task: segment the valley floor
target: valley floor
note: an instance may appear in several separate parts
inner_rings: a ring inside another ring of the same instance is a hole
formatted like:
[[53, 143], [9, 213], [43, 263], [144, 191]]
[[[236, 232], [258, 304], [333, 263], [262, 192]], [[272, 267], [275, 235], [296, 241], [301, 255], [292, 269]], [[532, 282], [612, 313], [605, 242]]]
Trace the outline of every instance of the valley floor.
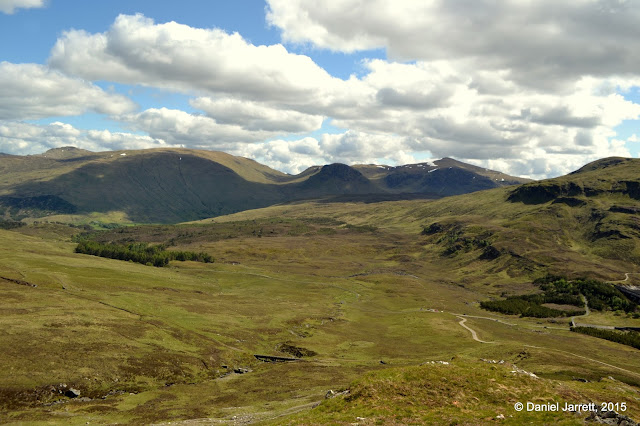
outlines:
[[[0, 233], [0, 366], [0, 423], [139, 424], [153, 423], [192, 424], [244, 423], [317, 424], [493, 423], [500, 415], [508, 425], [529, 422], [583, 423], [584, 414], [515, 411], [514, 404], [519, 401], [604, 402], [625, 403], [625, 415], [640, 421], [640, 359], [637, 349], [568, 331], [570, 319], [534, 319], [492, 314], [480, 309], [478, 302], [507, 288], [527, 289], [530, 279], [505, 269], [493, 273], [494, 285], [489, 285], [488, 262], [478, 260], [455, 267], [457, 260], [443, 257], [420, 236], [421, 227], [351, 224], [330, 217], [289, 219], [279, 216], [266, 219], [244, 218], [204, 225], [116, 229], [106, 239], [131, 238], [152, 243], [173, 239], [171, 249], [206, 251], [217, 259], [213, 264], [173, 261], [165, 269], [75, 253], [71, 236], [79, 230], [59, 225], [36, 225]], [[607, 313], [593, 313], [578, 322], [639, 326], [640, 320]], [[297, 362], [261, 362], [254, 355], [300, 358]], [[329, 389], [339, 394], [335, 398], [324, 399]]]

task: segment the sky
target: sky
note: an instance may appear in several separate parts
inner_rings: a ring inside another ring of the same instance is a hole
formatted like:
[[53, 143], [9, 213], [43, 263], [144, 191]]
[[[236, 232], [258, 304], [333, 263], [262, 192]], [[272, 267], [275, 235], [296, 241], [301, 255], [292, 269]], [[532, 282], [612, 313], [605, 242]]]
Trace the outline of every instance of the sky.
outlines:
[[640, 0], [392, 0], [245, 0], [233, 2], [198, 0], [163, 2], [147, 0], [0, 0], [0, 143], [0, 152], [19, 155], [38, 154], [55, 147], [73, 146], [94, 151], [172, 147], [217, 150], [250, 158], [287, 173], [297, 173], [312, 165], [333, 163], [398, 165], [448, 157], [511, 174], [538, 179], [566, 174], [593, 160], [609, 156], [639, 157], [640, 145]]

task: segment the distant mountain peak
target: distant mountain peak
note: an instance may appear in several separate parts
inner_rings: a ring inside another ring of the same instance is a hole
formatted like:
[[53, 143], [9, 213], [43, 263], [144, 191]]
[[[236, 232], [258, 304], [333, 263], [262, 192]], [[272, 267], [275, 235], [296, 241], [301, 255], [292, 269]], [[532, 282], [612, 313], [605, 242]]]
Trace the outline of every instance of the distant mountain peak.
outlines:
[[58, 159], [64, 159], [81, 157], [93, 154], [93, 152], [87, 150], [81, 149], [71, 146], [64, 146], [66, 147], [53, 148], [39, 155], [47, 158]]

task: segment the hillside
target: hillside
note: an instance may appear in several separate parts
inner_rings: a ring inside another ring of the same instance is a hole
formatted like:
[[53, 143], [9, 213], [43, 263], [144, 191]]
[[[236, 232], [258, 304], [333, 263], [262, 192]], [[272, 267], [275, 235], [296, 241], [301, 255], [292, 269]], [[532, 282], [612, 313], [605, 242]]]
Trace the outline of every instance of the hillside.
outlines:
[[474, 282], [469, 275], [487, 283], [498, 284], [498, 288], [523, 278], [551, 272], [575, 276], [588, 275], [606, 279], [620, 279], [621, 272], [638, 272], [637, 267], [640, 262], [640, 222], [636, 214], [640, 209], [640, 198], [634, 189], [640, 184], [640, 159], [628, 159], [613, 165], [607, 160], [589, 166], [578, 173], [514, 187], [499, 188], [431, 201], [403, 201], [375, 204], [347, 203], [331, 205], [317, 203], [295, 206], [277, 206], [216, 219], [215, 221], [244, 220], [260, 217], [310, 217], [319, 215], [354, 224], [382, 227], [390, 231], [415, 234], [424, 247], [418, 258], [437, 257], [443, 268], [451, 271], [452, 279]]
[[[354, 382], [345, 390], [325, 400], [316, 408], [293, 417], [290, 423], [346, 425], [356, 421], [360, 424], [451, 424], [470, 425], [502, 423], [511, 425], [534, 424], [557, 424], [570, 425], [581, 424], [586, 420], [594, 421], [594, 415], [588, 412], [563, 412], [565, 401], [596, 401], [605, 400], [610, 396], [609, 392], [634, 394], [634, 387], [621, 385], [614, 380], [605, 379], [596, 385], [575, 381], [565, 383], [541, 378], [504, 360], [480, 360], [454, 356], [453, 360], [429, 362], [417, 366], [391, 368], [370, 373]], [[528, 411], [518, 412], [509, 408], [522, 401], [540, 404], [561, 402], [558, 411]], [[632, 421], [629, 417], [615, 419]]]
[[504, 186], [526, 183], [529, 179], [514, 177], [498, 172], [460, 162], [450, 158], [445, 158], [431, 162], [406, 165], [395, 167], [371, 165], [359, 165], [353, 166], [386, 191], [397, 193], [431, 193], [443, 196], [457, 195], [472, 192]]
[[385, 169], [385, 173], [373, 175], [368, 171], [371, 167], [336, 164], [310, 168], [296, 176], [287, 175], [248, 159], [217, 152], [181, 149], [162, 149], [95, 153], [70, 147], [54, 149], [37, 156], [0, 156], [0, 216], [10, 220], [36, 219], [43, 217], [65, 222], [94, 220], [154, 223], [172, 223], [228, 214], [297, 200], [354, 196], [364, 200], [430, 198], [475, 191], [522, 181], [517, 178], [502, 179], [487, 177], [499, 174], [447, 159], [436, 162], [442, 169], [410, 165]]
[[[592, 414], [517, 412], [515, 402], [618, 403], [614, 410], [636, 421], [640, 419], [640, 358], [635, 347], [571, 331], [572, 318], [505, 315], [482, 309], [480, 302], [542, 292], [537, 280], [552, 274], [637, 285], [640, 281], [635, 210], [640, 204], [631, 190], [640, 177], [638, 159], [614, 163], [606, 161], [561, 178], [431, 200], [405, 200], [390, 202], [329, 202], [319, 200], [277, 205], [178, 225], [115, 226], [103, 231], [51, 223], [35, 223], [0, 231], [0, 290], [3, 302], [0, 320], [0, 365], [0, 423], [163, 423], [384, 424], [430, 423], [445, 424], [543, 423], [582, 424]], [[82, 241], [104, 247], [154, 248], [155, 252], [176, 252], [164, 267], [75, 252]], [[595, 307], [574, 320], [582, 326], [640, 328], [640, 312]], [[345, 165], [313, 170], [309, 192], [327, 183], [356, 182], [353, 192], [369, 190], [365, 174]], [[207, 253], [215, 262], [179, 261], [181, 252]], [[553, 188], [547, 200], [526, 198]], [[279, 186], [306, 184], [303, 180]]]

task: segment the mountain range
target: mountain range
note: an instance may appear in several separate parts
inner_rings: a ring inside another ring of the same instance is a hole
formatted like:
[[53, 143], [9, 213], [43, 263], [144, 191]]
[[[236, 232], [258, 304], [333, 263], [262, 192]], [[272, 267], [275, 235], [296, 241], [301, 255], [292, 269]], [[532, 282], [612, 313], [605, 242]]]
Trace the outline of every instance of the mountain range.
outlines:
[[43, 154], [26, 156], [0, 155], [0, 217], [11, 220], [61, 215], [112, 214], [116, 213], [132, 222], [161, 223], [182, 222], [223, 215], [277, 204], [307, 199], [376, 201], [423, 198], [432, 199], [527, 182], [527, 180], [463, 163], [450, 158], [402, 166], [333, 164], [311, 167], [297, 175], [285, 174], [249, 159], [220, 152], [184, 149], [159, 149], [127, 151], [92, 152], [72, 147], [51, 149]]

